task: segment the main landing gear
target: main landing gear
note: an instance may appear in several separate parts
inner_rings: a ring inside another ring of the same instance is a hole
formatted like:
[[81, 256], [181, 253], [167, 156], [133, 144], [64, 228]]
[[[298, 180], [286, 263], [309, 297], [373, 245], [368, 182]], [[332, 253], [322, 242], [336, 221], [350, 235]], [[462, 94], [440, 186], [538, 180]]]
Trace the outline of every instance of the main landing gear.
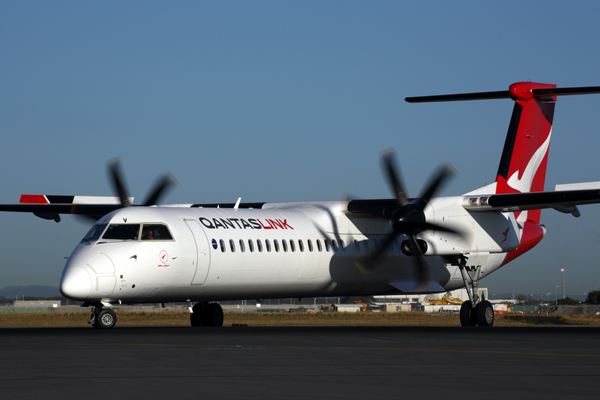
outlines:
[[94, 328], [99, 329], [105, 329], [112, 328], [115, 326], [117, 319], [116, 315], [113, 310], [107, 309], [103, 309], [102, 305], [97, 305], [92, 308], [92, 314], [90, 320], [88, 321]]
[[[459, 266], [465, 287], [469, 297], [469, 301], [465, 301], [462, 305], [460, 311], [460, 318], [461, 326], [465, 327], [472, 326], [489, 327], [493, 326], [494, 318], [494, 312], [492, 304], [486, 300], [481, 300], [477, 292], [478, 285], [477, 281], [480, 273], [481, 266], [473, 267], [466, 266], [466, 258], [462, 255], [459, 259]], [[470, 288], [468, 278], [472, 279]]]
[[202, 302], [195, 304], [192, 308], [192, 312], [190, 316], [191, 327], [206, 326], [214, 326], [219, 327], [223, 325], [223, 311], [221, 306], [217, 303]]

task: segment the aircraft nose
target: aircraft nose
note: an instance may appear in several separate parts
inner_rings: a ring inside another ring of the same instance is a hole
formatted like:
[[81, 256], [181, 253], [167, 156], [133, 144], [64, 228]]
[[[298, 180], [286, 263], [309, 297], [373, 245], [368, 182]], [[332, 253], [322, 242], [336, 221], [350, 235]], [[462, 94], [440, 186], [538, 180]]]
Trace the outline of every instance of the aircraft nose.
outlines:
[[65, 270], [62, 277], [60, 285], [60, 291], [66, 298], [85, 300], [90, 293], [92, 288], [92, 280], [90, 274], [82, 268], [73, 266], [69, 266]]

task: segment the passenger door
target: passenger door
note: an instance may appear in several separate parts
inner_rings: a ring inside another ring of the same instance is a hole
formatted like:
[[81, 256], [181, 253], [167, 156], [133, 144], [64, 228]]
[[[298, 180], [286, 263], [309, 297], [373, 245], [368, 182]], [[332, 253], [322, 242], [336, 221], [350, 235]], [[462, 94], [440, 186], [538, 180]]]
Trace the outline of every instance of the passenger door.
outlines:
[[193, 285], [200, 285], [205, 282], [210, 268], [210, 250], [207, 237], [199, 222], [195, 220], [185, 220], [185, 221], [193, 236], [196, 248], [196, 258], [194, 262], [196, 266], [196, 270], [191, 283]]

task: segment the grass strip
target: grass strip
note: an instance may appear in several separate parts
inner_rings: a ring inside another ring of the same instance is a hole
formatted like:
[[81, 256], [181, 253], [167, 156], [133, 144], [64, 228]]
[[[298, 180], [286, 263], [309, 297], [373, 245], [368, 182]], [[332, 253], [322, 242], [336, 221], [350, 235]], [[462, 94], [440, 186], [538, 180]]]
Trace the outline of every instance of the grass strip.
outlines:
[[[259, 313], [225, 312], [224, 325], [229, 326], [235, 325], [260, 326], [460, 326], [459, 316], [455, 314], [430, 314], [417, 312], [381, 313], [308, 313], [304, 312], [288, 313]], [[26, 312], [0, 313], [0, 327], [45, 327], [88, 326], [87, 322], [90, 316], [90, 311], [60, 311], [58, 312]], [[117, 311], [118, 326], [189, 326], [189, 311], [180, 311], [163, 310], [159, 311]], [[537, 316], [497, 315], [494, 326], [556, 326], [583, 325], [600, 326], [600, 315]]]

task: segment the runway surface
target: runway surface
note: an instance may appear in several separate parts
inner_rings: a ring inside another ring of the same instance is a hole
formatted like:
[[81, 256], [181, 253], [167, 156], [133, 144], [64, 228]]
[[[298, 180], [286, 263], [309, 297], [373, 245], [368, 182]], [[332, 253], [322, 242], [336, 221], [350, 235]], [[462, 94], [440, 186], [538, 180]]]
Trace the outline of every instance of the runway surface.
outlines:
[[0, 397], [4, 399], [46, 398], [76, 399], [139, 399], [143, 398], [186, 399], [329, 399], [468, 398], [532, 398], [549, 399], [598, 398], [600, 386], [600, 328], [515, 328], [495, 327], [490, 329], [442, 327], [234, 327], [212, 328], [164, 327], [117, 327], [106, 332], [88, 328], [0, 328]]

